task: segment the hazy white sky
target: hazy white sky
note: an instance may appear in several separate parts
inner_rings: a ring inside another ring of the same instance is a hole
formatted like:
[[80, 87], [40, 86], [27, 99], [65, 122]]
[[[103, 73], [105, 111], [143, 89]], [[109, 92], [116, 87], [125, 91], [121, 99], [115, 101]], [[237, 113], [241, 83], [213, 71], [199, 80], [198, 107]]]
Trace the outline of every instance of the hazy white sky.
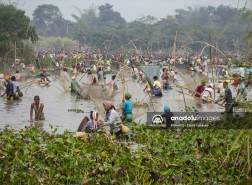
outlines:
[[[19, 0], [18, 7], [25, 10], [27, 15], [32, 18], [32, 13], [38, 5], [47, 4], [52, 4], [58, 6], [63, 14], [65, 19], [74, 20], [70, 14], [78, 14], [73, 6], [76, 6], [82, 9], [86, 9], [93, 4], [98, 6], [102, 4], [109, 3], [113, 5], [113, 10], [120, 12], [122, 17], [126, 19], [127, 23], [141, 17], [141, 14], [154, 16], [158, 18], [162, 18], [168, 15], [175, 15], [175, 9], [184, 8], [188, 5], [192, 6], [197, 5], [195, 6], [202, 5], [208, 5], [217, 6], [222, 4], [226, 5], [230, 5], [233, 7], [239, 7], [239, 8], [244, 6], [247, 0], [92, 0], [94, 1], [86, 0]], [[12, 3], [16, 1], [11, 0]], [[2, 0], [4, 2], [8, 0]]]

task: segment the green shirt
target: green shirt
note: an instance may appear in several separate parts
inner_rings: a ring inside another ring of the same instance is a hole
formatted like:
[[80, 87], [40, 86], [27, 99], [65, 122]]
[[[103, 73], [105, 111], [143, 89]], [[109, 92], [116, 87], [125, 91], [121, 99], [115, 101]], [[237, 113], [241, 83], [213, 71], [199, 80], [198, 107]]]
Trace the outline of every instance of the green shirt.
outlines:
[[78, 81], [74, 82], [75, 81], [71, 81], [70, 85], [69, 83], [69, 88], [71, 88], [71, 92], [75, 92], [75, 88], [78, 84]]

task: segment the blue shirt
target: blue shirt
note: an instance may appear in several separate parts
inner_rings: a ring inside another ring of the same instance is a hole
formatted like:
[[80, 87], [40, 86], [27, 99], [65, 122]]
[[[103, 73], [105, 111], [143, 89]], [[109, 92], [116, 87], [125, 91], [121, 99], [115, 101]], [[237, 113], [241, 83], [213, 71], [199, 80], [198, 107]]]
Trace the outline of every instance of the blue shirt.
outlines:
[[244, 72], [244, 68], [239, 68], [239, 75], [244, 75], [245, 71]]
[[15, 81], [10, 82], [13, 84], [13, 93], [16, 93], [19, 88], [19, 84]]
[[249, 74], [252, 74], [252, 69], [249, 69]]
[[127, 114], [132, 114], [133, 104], [134, 103], [130, 100], [126, 100], [123, 105], [122, 110], [125, 110], [123, 111]]
[[[88, 129], [88, 133], [90, 128], [93, 129], [94, 128], [93, 121], [91, 120], [89, 120], [86, 125], [85, 125], [81, 131], [81, 132], [85, 132], [86, 130], [87, 129]], [[98, 130], [99, 129], [98, 125], [96, 129]]]

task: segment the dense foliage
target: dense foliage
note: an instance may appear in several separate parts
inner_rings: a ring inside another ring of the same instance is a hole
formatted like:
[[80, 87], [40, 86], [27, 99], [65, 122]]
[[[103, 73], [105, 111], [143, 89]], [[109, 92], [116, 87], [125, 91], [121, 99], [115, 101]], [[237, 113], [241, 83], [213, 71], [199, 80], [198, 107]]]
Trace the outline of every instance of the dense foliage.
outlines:
[[51, 5], [47, 5], [43, 4], [45, 5], [39, 5], [35, 10], [33, 14], [33, 20], [32, 25], [33, 23], [37, 30], [39, 35], [44, 36], [50, 36], [48, 37], [57, 36], [66, 36], [67, 28], [67, 24], [62, 14], [57, 6]]
[[17, 132], [7, 127], [0, 132], [0, 181], [4, 184], [79, 184], [126, 184], [221, 184], [239, 183], [251, 184], [251, 130], [247, 129], [237, 130], [233, 129], [183, 129], [179, 131], [169, 131], [161, 129], [151, 128], [142, 125], [132, 127], [133, 135], [129, 138], [130, 142], [125, 142], [126, 139], [116, 140], [107, 136], [103, 133], [77, 138], [66, 131], [62, 134], [56, 134], [57, 128], [50, 133], [46, 131], [39, 132], [38, 128], [32, 128], [28, 127]]
[[[29, 39], [33, 42], [37, 40], [38, 40], [38, 35], [37, 35], [35, 27], [33, 27], [29, 26], [30, 22], [30, 18], [29, 17], [25, 15], [25, 11], [18, 9], [17, 9], [15, 5], [0, 4], [0, 57], [4, 57], [14, 46], [15, 41], [17, 45], [18, 46], [16, 47], [20, 49], [19, 53], [23, 55], [27, 54], [27, 50], [29, 46], [22, 42]], [[12, 54], [14, 53], [13, 51]]]
[[[219, 43], [219, 48], [223, 51], [232, 51], [236, 48], [245, 49], [245, 43], [239, 41], [244, 37], [248, 27], [250, 11], [247, 8], [239, 9], [228, 6], [221, 5], [217, 7], [209, 6], [197, 6], [191, 7], [189, 6], [184, 9], [175, 9], [176, 15], [169, 15], [165, 18], [158, 19], [155, 17], [150, 15], [144, 16], [126, 24], [125, 19], [121, 17], [120, 13], [113, 10], [113, 5], [107, 4], [98, 6], [93, 5], [86, 9], [81, 9], [80, 7], [76, 7], [77, 13], [72, 15], [76, 21], [74, 22], [65, 20], [67, 23], [67, 29], [56, 25], [54, 33], [57, 36], [64, 36], [62, 34], [58, 34], [58, 31], [67, 30], [68, 33], [64, 35], [80, 42], [80, 46], [88, 45], [92, 47], [99, 47], [107, 40], [113, 40], [112, 45], [116, 46], [129, 43], [129, 39], [139, 39], [148, 45], [150, 51], [163, 50], [169, 51], [173, 46], [176, 30], [178, 31], [177, 40], [177, 45], [181, 46], [189, 42], [200, 41], [209, 43], [209, 32], [212, 37], [212, 42], [216, 45], [217, 39]], [[43, 6], [49, 9], [53, 8], [58, 15], [62, 16], [58, 8], [52, 5], [40, 5], [34, 12], [33, 22], [37, 19], [34, 14]], [[189, 51], [199, 51], [205, 46], [199, 43], [195, 43], [188, 46]], [[48, 21], [52, 23], [58, 24], [51, 18], [44, 16], [44, 22]], [[41, 24], [37, 27], [40, 31], [50, 26]], [[47, 34], [45, 36], [51, 36], [53, 35]]]

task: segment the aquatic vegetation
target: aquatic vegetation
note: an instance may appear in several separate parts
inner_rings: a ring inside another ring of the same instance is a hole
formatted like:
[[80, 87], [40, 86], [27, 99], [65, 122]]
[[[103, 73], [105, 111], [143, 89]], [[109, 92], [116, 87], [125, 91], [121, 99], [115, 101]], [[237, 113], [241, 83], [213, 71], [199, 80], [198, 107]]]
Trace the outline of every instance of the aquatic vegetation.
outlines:
[[[137, 101], [132, 101], [133, 103], [133, 108], [140, 108], [138, 107], [148, 108], [149, 107], [148, 103], [144, 103], [140, 101], [136, 100]], [[117, 106], [121, 107], [124, 105], [121, 103]]]
[[68, 109], [69, 112], [84, 113], [84, 110], [76, 109]]
[[251, 138], [252, 140], [251, 130], [247, 129], [238, 130], [224, 129], [183, 129], [179, 131], [153, 128], [149, 128], [143, 124], [137, 126], [134, 122], [131, 128], [132, 134], [126, 143], [124, 137], [118, 140], [103, 133], [95, 133], [94, 135], [79, 137], [77, 138], [66, 130], [63, 134], [56, 134], [57, 130], [52, 127], [52, 133], [45, 131], [39, 132], [39, 129], [34, 127], [27, 127], [17, 132], [12, 129], [7, 127], [0, 131], [0, 181], [4, 184], [79, 184], [162, 184], [168, 183], [173, 184], [217, 184], [240, 183], [251, 184]]

